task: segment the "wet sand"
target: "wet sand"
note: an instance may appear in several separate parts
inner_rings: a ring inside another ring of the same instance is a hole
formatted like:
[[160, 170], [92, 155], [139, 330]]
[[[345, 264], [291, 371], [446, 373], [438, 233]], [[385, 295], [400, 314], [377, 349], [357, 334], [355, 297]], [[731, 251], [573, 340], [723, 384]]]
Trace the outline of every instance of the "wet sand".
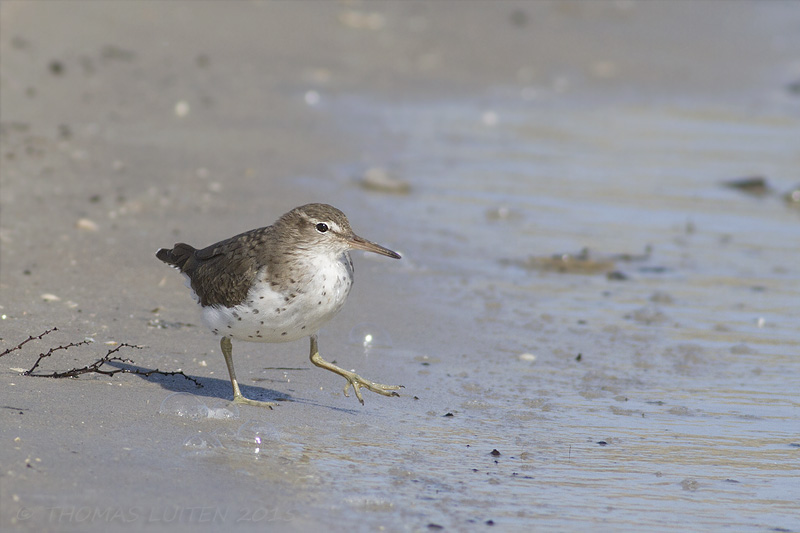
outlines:
[[[798, 400], [800, 381], [798, 213], [781, 195], [800, 184], [798, 66], [800, 10], [792, 3], [557, 2], [472, 4], [457, 10], [449, 3], [107, 3], [3, 2], [0, 12], [0, 353], [55, 326], [59, 329], [1, 357], [0, 528], [17, 531], [212, 530], [234, 525], [260, 531], [598, 530], [605, 531], [798, 530]], [[325, 201], [345, 210], [357, 232], [404, 254], [402, 262], [356, 254], [356, 283], [344, 311], [320, 333], [321, 354], [376, 381], [406, 385], [399, 399], [365, 393], [365, 406], [342, 394], [343, 380], [309, 364], [306, 341], [279, 345], [234, 343], [237, 375], [248, 397], [286, 400], [273, 410], [229, 406], [230, 386], [217, 341], [204, 327], [180, 276], [154, 258], [155, 249], [181, 240], [200, 246], [271, 222], [292, 206]], [[112, 362], [104, 369], [182, 371], [203, 386], [178, 376], [117, 374], [58, 380], [19, 375], [49, 349], [90, 338], [92, 343], [56, 351], [39, 365], [44, 373], [86, 366], [125, 342], [118, 354], [133, 362]], [[764, 175], [770, 188], [761, 196], [730, 188], [724, 181]], [[389, 175], [394, 191], [363, 185], [364, 176]]]

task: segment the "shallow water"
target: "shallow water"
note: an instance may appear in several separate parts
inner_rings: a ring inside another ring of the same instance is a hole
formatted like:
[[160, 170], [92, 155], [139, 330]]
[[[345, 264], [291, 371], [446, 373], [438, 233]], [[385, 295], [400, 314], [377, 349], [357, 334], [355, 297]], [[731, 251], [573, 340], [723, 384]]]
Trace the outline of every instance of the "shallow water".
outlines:
[[[383, 163], [396, 178], [410, 183], [410, 195], [372, 196], [386, 228], [396, 228], [409, 268], [414, 300], [461, 326], [437, 337], [448, 344], [413, 384], [432, 383], [426, 399], [453, 412], [433, 411], [410, 428], [392, 432], [386, 444], [377, 442], [345, 460], [353, 473], [349, 484], [341, 475], [342, 465], [322, 463], [321, 470], [336, 471], [337, 482], [361, 489], [347, 499], [385, 503], [381, 512], [405, 513], [423, 493], [441, 508], [443, 526], [468, 522], [572, 529], [590, 525], [611, 530], [733, 528], [741, 531], [798, 527], [798, 399], [800, 380], [798, 211], [784, 204], [779, 194], [792, 186], [800, 166], [800, 121], [778, 109], [759, 114], [718, 104], [663, 107], [620, 105], [568, 108], [497, 97], [491, 104], [469, 102], [423, 102], [399, 106], [355, 99], [339, 103], [350, 124], [361, 124], [371, 154], [393, 154]], [[586, 246], [594, 257], [610, 259], [625, 280], [608, 279], [604, 270], [590, 275], [525, 269], [527, 258], [577, 253]], [[723, 186], [724, 181], [754, 174], [767, 176], [773, 191], [760, 198]], [[358, 483], [364, 468], [374, 474], [370, 487]], [[412, 422], [401, 417], [399, 429]]]

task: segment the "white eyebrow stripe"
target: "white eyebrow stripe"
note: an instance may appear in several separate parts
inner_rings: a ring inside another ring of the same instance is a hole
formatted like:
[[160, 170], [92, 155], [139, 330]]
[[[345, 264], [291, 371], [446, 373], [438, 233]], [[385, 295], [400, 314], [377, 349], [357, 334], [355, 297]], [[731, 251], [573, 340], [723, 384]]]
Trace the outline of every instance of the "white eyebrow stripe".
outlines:
[[325, 223], [329, 228], [335, 232], [341, 233], [342, 229], [340, 225], [335, 222], [331, 220], [325, 220], [321, 219], [313, 218], [306, 214], [301, 212], [300, 215], [303, 219], [307, 221], [313, 225], [320, 223]]

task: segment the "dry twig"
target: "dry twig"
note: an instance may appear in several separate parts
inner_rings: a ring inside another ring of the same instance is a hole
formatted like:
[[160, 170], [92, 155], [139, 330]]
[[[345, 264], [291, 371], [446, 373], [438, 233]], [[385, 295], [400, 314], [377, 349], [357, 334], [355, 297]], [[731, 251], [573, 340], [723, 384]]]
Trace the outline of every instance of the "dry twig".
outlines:
[[[76, 378], [83, 374], [95, 373], [110, 376], [120, 373], [134, 374], [148, 377], [155, 374], [166, 376], [181, 376], [192, 382], [198, 387], [202, 387], [202, 384], [192, 377], [187, 375], [182, 371], [163, 371], [158, 369], [148, 370], [143, 370], [135, 368], [119, 368], [107, 369], [103, 366], [114, 361], [127, 364], [135, 364], [133, 360], [115, 355], [123, 348], [142, 349], [142, 346], [133, 345], [126, 343], [121, 343], [107, 351], [106, 355], [92, 363], [83, 367], [77, 367], [61, 372], [41, 373], [36, 371], [42, 361], [58, 351], [89, 344], [91, 340], [84, 340], [79, 342], [62, 345], [51, 348], [46, 352], [40, 353], [37, 359], [31, 368], [23, 372], [22, 375], [36, 377], [59, 378]], [[27, 343], [33, 340], [41, 338], [58, 329], [54, 327], [38, 336], [31, 336], [17, 346], [0, 353], [0, 357], [7, 354], [20, 349]]]
[[8, 354], [14, 351], [19, 350], [27, 343], [37, 339], [42, 339], [46, 335], [54, 331], [56, 331], [59, 329], [57, 327], [53, 327], [52, 329], [44, 331], [43, 333], [38, 336], [30, 336], [15, 347], [8, 349], [1, 353], [0, 352], [0, 357]]

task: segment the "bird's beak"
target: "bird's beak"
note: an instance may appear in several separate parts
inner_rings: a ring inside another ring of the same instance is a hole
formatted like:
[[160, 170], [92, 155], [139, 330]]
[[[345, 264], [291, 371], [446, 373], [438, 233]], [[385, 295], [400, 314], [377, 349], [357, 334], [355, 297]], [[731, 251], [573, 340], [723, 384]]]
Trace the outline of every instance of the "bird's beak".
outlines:
[[348, 240], [352, 248], [375, 253], [397, 259], [402, 258], [399, 254], [391, 250], [353, 234]]

